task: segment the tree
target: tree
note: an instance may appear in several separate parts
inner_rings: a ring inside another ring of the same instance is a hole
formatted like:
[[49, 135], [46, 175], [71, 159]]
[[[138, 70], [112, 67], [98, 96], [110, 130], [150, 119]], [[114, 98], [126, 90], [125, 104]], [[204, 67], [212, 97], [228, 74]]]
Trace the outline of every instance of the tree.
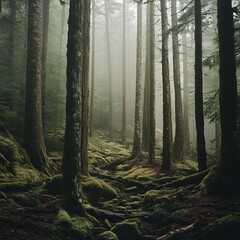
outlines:
[[136, 61], [137, 59], [136, 66], [136, 85], [135, 106], [135, 116], [134, 133], [134, 137], [132, 153], [132, 157], [135, 158], [140, 158], [142, 154], [141, 153], [141, 135], [142, 131], [141, 122], [142, 113], [141, 115], [142, 99], [142, 48], [142, 2], [140, 1], [138, 2], [137, 3], [137, 52]]
[[[83, 90], [86, 86], [86, 73], [84, 73], [86, 64], [89, 60], [88, 56], [89, 52], [89, 25], [88, 18], [90, 10], [90, 1], [78, 0], [71, 0], [70, 3], [69, 16], [68, 25], [69, 23], [67, 50], [67, 91], [66, 114], [66, 122], [62, 168], [63, 176], [63, 182], [64, 194], [67, 200], [67, 208], [77, 209], [83, 212], [82, 202], [81, 181], [80, 177], [82, 170], [82, 159], [83, 155], [82, 151], [85, 146], [82, 139], [83, 135], [82, 130], [85, 124], [86, 116], [83, 112], [85, 108], [84, 106], [85, 102]], [[87, 24], [87, 26], [83, 25]]]
[[155, 160], [155, 124], [156, 126], [155, 119], [155, 29], [154, 31], [155, 21], [154, 23], [155, 12], [154, 10], [155, 6], [154, 2], [150, 2], [150, 27], [149, 31], [150, 39], [149, 37], [150, 45], [150, 54], [149, 58], [150, 66], [149, 70], [150, 72], [149, 77], [150, 85], [149, 83], [150, 89], [149, 87], [150, 92], [149, 101], [149, 129], [149, 154], [148, 161], [151, 165]]
[[43, 128], [45, 128], [46, 113], [45, 108], [46, 108], [45, 104], [46, 96], [46, 76], [47, 78], [46, 71], [46, 67], [47, 53], [48, 37], [49, 19], [49, 14], [50, 0], [43, 0], [43, 36], [42, 55], [42, 116]]
[[43, 134], [42, 121], [42, 101], [41, 97], [42, 83], [41, 79], [42, 65], [41, 59], [42, 57], [42, 8], [43, 2], [40, 0], [33, 0], [29, 1], [28, 12], [28, 25], [27, 56], [26, 79], [25, 111], [24, 141], [24, 146], [29, 156], [34, 167], [41, 171], [46, 171], [49, 166], [49, 160], [47, 156]]
[[197, 136], [197, 155], [198, 165], [199, 171], [204, 171], [207, 167], [206, 161], [207, 161], [205, 142], [204, 129], [204, 124], [203, 101], [203, 94], [202, 90], [203, 86], [202, 71], [202, 29], [201, 4], [201, 0], [195, 0], [195, 6], [194, 4], [195, 14], [195, 117]]
[[149, 99], [150, 93], [150, 80], [149, 82], [150, 74], [150, 26], [150, 4], [147, 4], [146, 19], [146, 54], [145, 69], [145, 73], [144, 92], [143, 113], [142, 138], [142, 150], [146, 152], [150, 151], [149, 150], [149, 143], [150, 139], [149, 138], [149, 123], [150, 107], [150, 103]]
[[112, 77], [111, 60], [111, 50], [110, 43], [109, 26], [109, 16], [107, 2], [106, 0], [104, 1], [105, 13], [106, 33], [107, 52], [107, 61], [108, 77], [109, 87], [108, 91], [109, 101], [109, 136], [112, 141], [113, 138], [113, 114], [112, 97]]
[[[182, 97], [181, 90], [180, 71], [179, 50], [178, 30], [173, 30], [172, 32], [172, 36], [173, 58], [173, 75], [174, 79], [175, 101], [175, 125], [176, 123], [175, 131], [175, 135], [173, 147], [173, 159], [176, 161], [182, 161], [184, 156], [184, 139], [183, 118]], [[171, 0], [171, 13], [172, 27], [173, 27], [177, 26], [178, 22], [177, 15], [177, 1], [175, 0]]]
[[170, 81], [169, 72], [168, 49], [168, 20], [167, 11], [166, 0], [161, 0], [161, 4], [162, 38], [162, 71], [163, 93], [163, 145], [162, 156], [163, 160], [162, 165], [162, 169], [165, 171], [171, 171], [172, 169], [172, 156], [173, 152], [172, 135], [172, 127], [171, 106], [171, 102]]
[[122, 142], [124, 146], [126, 142], [126, 0], [123, 0], [123, 37], [122, 56], [122, 80], [123, 84], [122, 93]]
[[91, 93], [90, 98], [91, 96], [90, 103], [90, 111], [89, 128], [90, 126], [89, 136], [92, 137], [93, 135], [93, 112], [94, 100], [94, 96], [95, 78], [95, 20], [95, 0], [92, 0], [92, 35], [91, 34], [92, 40], [92, 50], [91, 67]]
[[188, 62], [187, 43], [186, 30], [184, 30], [182, 34], [183, 55], [183, 82], [184, 87], [183, 100], [183, 111], [184, 135], [184, 152], [185, 154], [189, 151], [190, 147], [190, 141], [189, 122], [189, 110], [188, 106], [189, 98], [188, 76]]
[[231, 187], [233, 190], [236, 186], [234, 184], [239, 182], [240, 159], [239, 152], [237, 136], [237, 119], [238, 115], [237, 90], [236, 69], [235, 48], [234, 32], [233, 13], [232, 9], [231, 0], [217, 0], [218, 10], [218, 25], [219, 47], [219, 52], [220, 66], [219, 70], [220, 78], [220, 91], [219, 95], [220, 105], [221, 134], [221, 145], [220, 160], [221, 160], [223, 176], [228, 180], [232, 180], [231, 183]]

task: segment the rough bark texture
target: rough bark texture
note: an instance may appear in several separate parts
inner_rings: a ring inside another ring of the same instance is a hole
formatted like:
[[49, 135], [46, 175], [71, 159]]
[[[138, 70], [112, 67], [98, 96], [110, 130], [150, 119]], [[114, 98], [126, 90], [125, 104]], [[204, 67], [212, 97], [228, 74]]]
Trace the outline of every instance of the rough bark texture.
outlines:
[[89, 109], [89, 62], [90, 40], [90, 7], [91, 1], [84, 1], [84, 6], [83, 27], [83, 35], [82, 39], [83, 43], [83, 57], [84, 57], [82, 73], [82, 133], [81, 131], [82, 135], [81, 142], [82, 140], [81, 153], [81, 159], [82, 163], [81, 167], [81, 171], [83, 175], [88, 175], [88, 123], [89, 117], [88, 119]]
[[182, 35], [183, 53], [183, 80], [184, 84], [183, 103], [183, 108], [184, 114], [183, 112], [184, 132], [184, 152], [186, 155], [189, 151], [190, 147], [190, 139], [189, 120], [189, 110], [188, 106], [189, 98], [188, 76], [188, 61], [187, 46], [186, 31], [183, 31]]
[[122, 93], [122, 144], [125, 145], [126, 143], [126, 0], [123, 0], [123, 36], [122, 55], [122, 80], [123, 84]]
[[163, 92], [163, 149], [162, 156], [163, 160], [162, 165], [162, 169], [166, 171], [171, 171], [172, 169], [172, 153], [173, 149], [172, 140], [172, 125], [171, 108], [171, 104], [170, 81], [169, 72], [168, 49], [168, 32], [167, 34], [168, 26], [168, 20], [167, 13], [166, 0], [161, 0], [161, 4], [162, 24], [162, 70]]
[[84, 80], [83, 79], [83, 69], [85, 66], [84, 62], [85, 52], [84, 48], [85, 48], [84, 42], [86, 33], [84, 30], [84, 12], [88, 10], [84, 8], [85, 6], [84, 0], [71, 0], [70, 3], [69, 18], [68, 22], [69, 26], [68, 33], [67, 56], [67, 91], [66, 114], [66, 119], [65, 140], [62, 166], [63, 176], [63, 182], [64, 194], [67, 200], [67, 207], [69, 208], [73, 207], [82, 210], [82, 199], [81, 182], [80, 178], [82, 169], [81, 165], [82, 151], [82, 128], [83, 118], [82, 114], [83, 106], [83, 96], [82, 89]]
[[155, 24], [154, 20], [155, 14], [154, 7], [155, 9], [154, 1], [148, 4], [150, 4], [150, 33], [149, 31], [150, 39], [150, 60], [149, 58], [150, 65], [150, 69], [149, 67], [150, 73], [149, 79], [150, 83], [150, 91], [149, 102], [150, 106], [149, 119], [149, 154], [148, 161], [151, 165], [155, 160], [155, 130], [156, 126], [155, 119], [155, 32], [154, 28]]
[[204, 171], [207, 167], [206, 161], [207, 161], [205, 142], [204, 129], [204, 124], [203, 101], [203, 89], [202, 66], [202, 29], [201, 6], [201, 0], [195, 0], [195, 117], [197, 136], [197, 158], [199, 171]]
[[239, 181], [239, 177], [240, 161], [239, 150], [237, 144], [237, 91], [236, 68], [234, 35], [233, 14], [231, 0], [218, 0], [218, 23], [219, 45], [220, 71], [219, 69], [220, 77], [220, 109], [221, 131], [221, 161], [223, 166], [224, 174], [227, 178], [233, 179], [238, 176], [238, 183]]
[[[182, 161], [184, 156], [184, 139], [183, 118], [183, 112], [182, 101], [180, 71], [179, 49], [178, 31], [174, 30], [176, 31], [172, 31], [172, 36], [173, 58], [173, 69], [175, 100], [175, 135], [173, 147], [173, 159], [176, 161]], [[175, 0], [171, 0], [171, 13], [172, 27], [174, 27], [178, 24], [177, 13], [177, 1]]]
[[134, 139], [132, 153], [132, 157], [135, 158], [139, 158], [141, 155], [141, 139], [142, 129], [141, 122], [142, 114], [141, 110], [142, 106], [142, 3], [138, 1], [137, 6], [137, 54], [136, 59], [137, 57], [136, 68], [136, 86], [135, 107], [135, 116], [134, 135]]
[[151, 5], [147, 4], [146, 19], [146, 52], [145, 71], [145, 75], [144, 90], [144, 94], [143, 113], [143, 118], [142, 137], [142, 150], [148, 152], [149, 150], [149, 128], [150, 102], [149, 98], [150, 92], [150, 80], [149, 82], [150, 74], [150, 33], [149, 35], [150, 27], [150, 6]]
[[113, 138], [113, 114], [112, 97], [112, 77], [111, 60], [111, 52], [110, 43], [109, 26], [109, 16], [108, 11], [107, 0], [105, 0], [104, 4], [105, 8], [105, 14], [106, 30], [107, 56], [107, 61], [108, 77], [109, 87], [108, 91], [109, 99], [109, 136], [112, 141]]
[[42, 56], [42, 116], [43, 128], [45, 128], [46, 114], [46, 110], [45, 112], [46, 107], [45, 103], [46, 97], [46, 68], [47, 52], [48, 38], [49, 20], [49, 14], [50, 0], [43, 0], [43, 37]]
[[[9, 87], [10, 89], [15, 89], [15, 85], [16, 79], [15, 81], [15, 76], [16, 60], [15, 62], [16, 46], [15, 27], [17, 23], [16, 20], [16, 1], [10, 1], [9, 6], [10, 4], [10, 24], [8, 52], [9, 54], [8, 58], [9, 78], [9, 82], [10, 86]], [[9, 106], [10, 110], [13, 110], [14, 106], [14, 101], [15, 95], [14, 97], [14, 92], [11, 90], [8, 94], [8, 108]]]
[[46, 154], [46, 150], [44, 141], [42, 125], [42, 105], [41, 92], [42, 86], [41, 77], [42, 65], [41, 61], [42, 55], [42, 0], [33, 0], [29, 1], [28, 12], [28, 31], [27, 58], [26, 81], [25, 111], [24, 141], [24, 146], [29, 156], [34, 167], [41, 171], [44, 171], [48, 165], [48, 159]]
[[219, 156], [221, 143], [221, 126], [219, 121], [216, 121], [215, 124], [215, 142], [216, 140], [215, 145], [215, 152], [217, 156]]
[[94, 100], [95, 76], [95, 21], [96, 23], [95, 16], [95, 0], [92, 0], [92, 27], [91, 25], [92, 31], [92, 35], [91, 33], [92, 40], [91, 45], [92, 43], [91, 62], [91, 89], [90, 98], [91, 96], [90, 103], [90, 111], [89, 128], [90, 128], [89, 132], [89, 136], [92, 137], [93, 135], [93, 112]]

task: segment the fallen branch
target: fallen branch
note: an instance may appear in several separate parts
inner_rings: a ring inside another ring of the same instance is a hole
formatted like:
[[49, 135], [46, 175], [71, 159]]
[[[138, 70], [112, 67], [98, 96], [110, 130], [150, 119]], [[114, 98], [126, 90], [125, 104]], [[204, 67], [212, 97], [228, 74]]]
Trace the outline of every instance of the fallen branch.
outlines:
[[123, 158], [117, 159], [100, 167], [101, 169], [106, 170], [115, 170], [117, 166], [127, 161], [131, 160], [131, 159], [130, 157], [127, 157]]
[[168, 183], [157, 186], [156, 189], [161, 189], [167, 187], [178, 187], [189, 184], [199, 184], [206, 175], [208, 174], [209, 170], [206, 170], [204, 171], [190, 175], [191, 176], [183, 177], [181, 178]]
[[165, 240], [172, 239], [170, 238], [177, 236], [175, 235], [180, 235], [189, 231], [192, 230], [195, 224], [196, 223], [193, 223], [189, 225], [188, 226], [177, 229], [173, 231], [171, 231], [167, 234], [165, 234], [165, 235], [158, 238], [155, 240]]

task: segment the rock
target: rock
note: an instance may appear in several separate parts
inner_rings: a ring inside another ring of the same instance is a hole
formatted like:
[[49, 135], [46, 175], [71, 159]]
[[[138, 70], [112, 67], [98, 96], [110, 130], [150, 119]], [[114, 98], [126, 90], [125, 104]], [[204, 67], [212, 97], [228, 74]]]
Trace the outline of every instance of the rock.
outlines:
[[100, 234], [98, 239], [101, 240], [119, 240], [116, 234], [111, 231], [106, 231]]

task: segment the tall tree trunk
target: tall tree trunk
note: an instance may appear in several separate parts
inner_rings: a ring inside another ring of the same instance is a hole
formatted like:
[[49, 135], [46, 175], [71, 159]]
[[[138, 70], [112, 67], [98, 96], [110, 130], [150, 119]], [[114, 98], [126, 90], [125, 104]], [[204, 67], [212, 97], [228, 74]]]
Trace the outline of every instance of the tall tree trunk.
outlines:
[[15, 58], [16, 44], [15, 31], [15, 27], [17, 23], [16, 20], [16, 1], [10, 1], [10, 23], [9, 42], [9, 46], [8, 50], [9, 56], [8, 55], [9, 63], [8, 61], [9, 73], [9, 81], [10, 87], [9, 92], [8, 103], [9, 109], [13, 110], [14, 108], [14, 90], [16, 85], [15, 72], [16, 65]]
[[183, 77], [184, 85], [183, 102], [183, 106], [184, 112], [183, 116], [184, 120], [183, 119], [184, 127], [184, 152], [186, 155], [189, 151], [190, 147], [190, 140], [189, 121], [189, 110], [188, 106], [189, 98], [188, 76], [188, 60], [187, 45], [186, 30], [184, 30], [182, 34], [183, 53]]
[[85, 76], [84, 69], [86, 66], [85, 62], [89, 61], [88, 56], [89, 47], [85, 48], [89, 43], [87, 41], [89, 36], [87, 32], [88, 26], [84, 26], [85, 24], [89, 24], [85, 18], [88, 11], [90, 11], [89, 6], [89, 1], [79, 0], [70, 0], [69, 18], [68, 22], [69, 26], [68, 33], [67, 56], [67, 91], [66, 114], [66, 122], [65, 137], [63, 159], [62, 165], [64, 194], [67, 200], [67, 208], [74, 210], [76, 209], [83, 212], [82, 201], [81, 180], [80, 178], [82, 170], [82, 159], [83, 135], [82, 130], [84, 126], [83, 112], [84, 110], [84, 102], [83, 89], [85, 86]]
[[93, 135], [93, 112], [94, 100], [95, 76], [95, 21], [96, 23], [95, 16], [95, 0], [92, 0], [92, 35], [91, 34], [92, 40], [92, 46], [91, 71], [91, 90], [90, 97], [91, 95], [90, 104], [90, 115], [89, 124], [90, 130], [89, 134], [91, 138]]
[[42, 64], [41, 59], [42, 61], [42, 8], [43, 2], [40, 0], [30, 0], [28, 8], [28, 33], [27, 56], [26, 81], [25, 111], [24, 141], [24, 146], [29, 156], [34, 167], [41, 171], [45, 171], [49, 164], [47, 156], [46, 151], [43, 134], [42, 121], [42, 101], [41, 96], [42, 84], [41, 80]]
[[123, 86], [122, 91], [122, 144], [125, 145], [126, 141], [126, 0], [123, 0], [123, 36], [122, 55], [122, 82]]
[[82, 135], [81, 140], [82, 140], [81, 145], [82, 145], [81, 150], [81, 173], [84, 175], [88, 175], [88, 139], [89, 109], [89, 62], [90, 40], [90, 16], [91, 10], [90, 12], [91, 1], [84, 1], [84, 5], [83, 26], [83, 35], [84, 33], [83, 43], [84, 47], [83, 48], [84, 62], [83, 60], [82, 82], [82, 132], [81, 130]]
[[46, 71], [46, 66], [48, 43], [48, 38], [49, 20], [49, 14], [50, 0], [43, 0], [43, 37], [42, 56], [42, 115], [43, 129], [45, 129], [46, 117], [46, 76], [47, 78]]
[[108, 11], [107, 0], [105, 0], [104, 4], [105, 8], [105, 13], [106, 31], [107, 51], [107, 60], [108, 78], [109, 86], [108, 90], [109, 100], [109, 136], [112, 141], [113, 138], [113, 113], [112, 96], [112, 77], [111, 60], [111, 48], [110, 43], [109, 26], [109, 16]]
[[142, 150], [146, 152], [150, 151], [149, 150], [149, 128], [150, 102], [149, 98], [150, 94], [150, 80], [149, 82], [150, 74], [150, 4], [147, 4], [146, 19], [146, 52], [145, 71], [145, 75], [144, 90], [144, 94], [143, 113], [143, 118], [142, 137]]
[[149, 102], [150, 106], [149, 112], [150, 110], [149, 119], [149, 156], [148, 161], [151, 165], [155, 160], [155, 130], [156, 126], [155, 119], [155, 30], [154, 28], [155, 24], [154, 20], [155, 16], [155, 12], [154, 10], [155, 6], [154, 2], [150, 2], [150, 33], [149, 31], [150, 39], [149, 37], [150, 45], [150, 58], [149, 60], [150, 64], [150, 69], [149, 67], [150, 73], [150, 79], [149, 77], [150, 85], [150, 91]]
[[140, 1], [141, 2], [137, 2], [137, 52], [136, 61], [137, 59], [136, 66], [136, 85], [135, 106], [135, 116], [134, 135], [134, 139], [132, 153], [132, 157], [135, 158], [140, 158], [142, 154], [141, 153], [141, 136], [142, 132], [141, 121], [142, 115], [141, 111], [142, 105], [142, 2]]
[[[238, 117], [237, 108], [237, 91], [236, 68], [235, 51], [234, 32], [233, 13], [232, 9], [231, 0], [217, 0], [218, 8], [218, 23], [219, 45], [219, 51], [220, 67], [219, 71], [220, 75], [220, 109], [221, 131], [221, 162], [223, 166], [223, 171], [224, 175], [228, 180], [231, 179], [239, 183], [239, 179], [240, 161], [239, 151], [237, 143], [237, 115]], [[235, 185], [232, 186], [234, 189]]]
[[215, 150], [216, 156], [219, 156], [220, 154], [221, 138], [221, 126], [219, 121], [216, 121], [215, 124], [215, 142], [216, 140], [215, 145]]
[[171, 101], [170, 82], [169, 71], [168, 48], [168, 38], [169, 40], [168, 31], [168, 20], [167, 11], [166, 0], [161, 0], [162, 28], [162, 70], [163, 92], [163, 149], [162, 156], [163, 160], [162, 165], [162, 169], [165, 171], [171, 171], [172, 169], [172, 156], [173, 152], [172, 133], [172, 126], [171, 105]]
[[[184, 139], [183, 118], [182, 97], [181, 90], [180, 71], [179, 50], [179, 46], [178, 33], [175, 29], [175, 31], [172, 31], [172, 36], [173, 58], [173, 73], [174, 79], [175, 101], [175, 135], [173, 147], [173, 159], [176, 161], [182, 161], [184, 156]], [[171, 11], [172, 27], [174, 27], [178, 24], [177, 13], [177, 0], [171, 0]]]
[[207, 162], [206, 150], [205, 146], [204, 125], [203, 101], [203, 89], [202, 66], [202, 29], [201, 6], [201, 0], [195, 0], [195, 116], [197, 136], [197, 155], [198, 165], [199, 171], [204, 171], [207, 167], [206, 160]]

